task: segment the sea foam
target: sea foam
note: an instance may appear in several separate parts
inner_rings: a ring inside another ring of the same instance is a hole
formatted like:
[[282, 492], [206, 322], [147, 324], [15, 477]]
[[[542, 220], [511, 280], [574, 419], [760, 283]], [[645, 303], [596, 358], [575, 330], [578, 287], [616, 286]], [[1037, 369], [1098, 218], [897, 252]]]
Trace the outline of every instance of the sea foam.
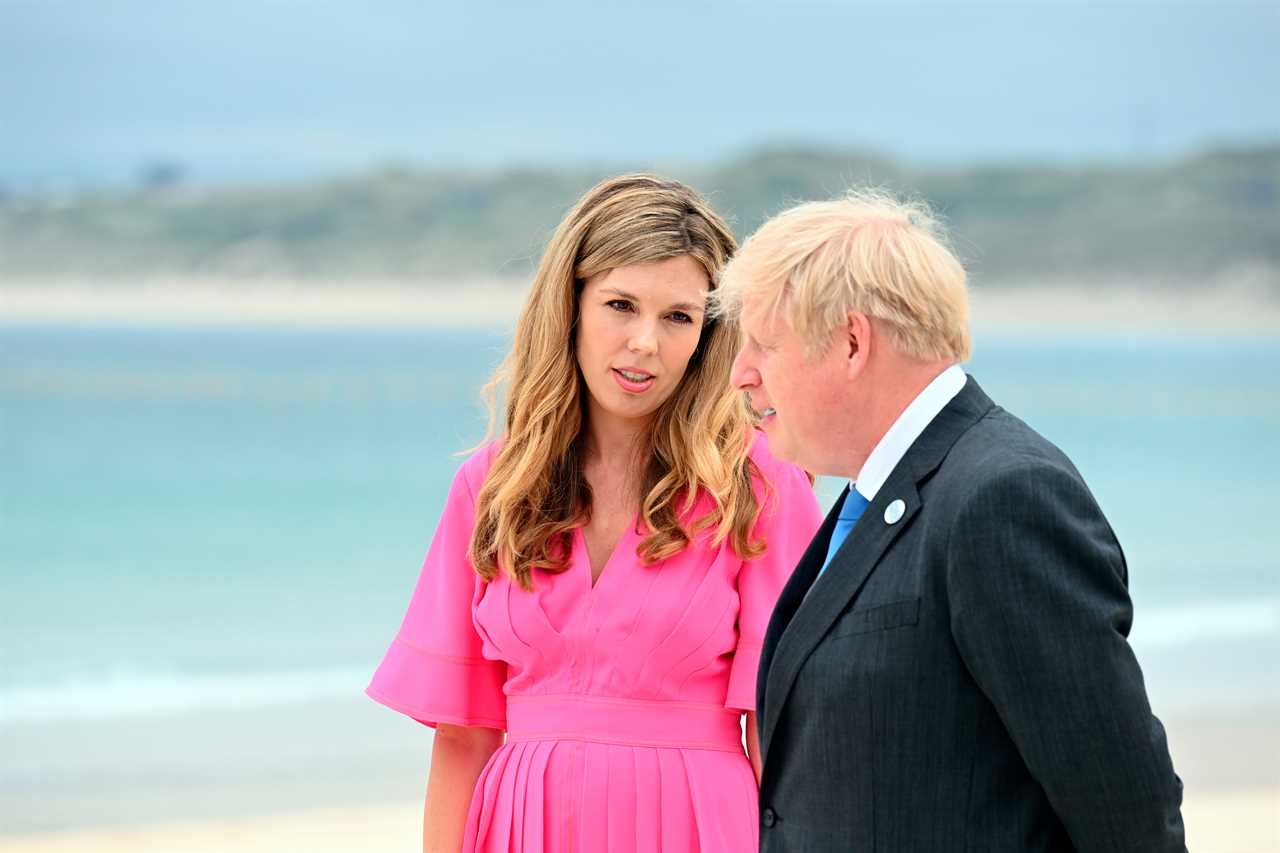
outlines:
[[232, 711], [359, 696], [371, 673], [371, 668], [339, 667], [322, 669], [245, 673], [207, 674], [153, 673], [118, 671], [98, 677], [83, 677], [55, 682], [0, 687], [0, 724], [65, 720], [82, 720], [202, 711]]

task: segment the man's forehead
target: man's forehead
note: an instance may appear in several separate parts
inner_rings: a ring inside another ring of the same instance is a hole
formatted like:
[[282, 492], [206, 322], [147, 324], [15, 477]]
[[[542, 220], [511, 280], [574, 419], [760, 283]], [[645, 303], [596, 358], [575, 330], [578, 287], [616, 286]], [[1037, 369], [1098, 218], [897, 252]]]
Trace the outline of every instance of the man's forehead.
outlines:
[[743, 299], [739, 316], [739, 321], [743, 330], [754, 337], [773, 336], [786, 333], [789, 329], [780, 307], [774, 302], [758, 299]]

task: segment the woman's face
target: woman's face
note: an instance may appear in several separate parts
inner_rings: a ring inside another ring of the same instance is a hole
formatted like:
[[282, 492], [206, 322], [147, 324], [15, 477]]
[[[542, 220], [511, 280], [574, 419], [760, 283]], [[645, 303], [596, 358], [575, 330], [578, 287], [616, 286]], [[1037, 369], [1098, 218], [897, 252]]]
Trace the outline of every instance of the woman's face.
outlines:
[[622, 266], [587, 279], [579, 298], [579, 318], [574, 341], [577, 361], [588, 391], [588, 414], [595, 424], [610, 419], [631, 423], [648, 420], [675, 391], [698, 344], [702, 328], [709, 280], [701, 264], [689, 255], [659, 261]]

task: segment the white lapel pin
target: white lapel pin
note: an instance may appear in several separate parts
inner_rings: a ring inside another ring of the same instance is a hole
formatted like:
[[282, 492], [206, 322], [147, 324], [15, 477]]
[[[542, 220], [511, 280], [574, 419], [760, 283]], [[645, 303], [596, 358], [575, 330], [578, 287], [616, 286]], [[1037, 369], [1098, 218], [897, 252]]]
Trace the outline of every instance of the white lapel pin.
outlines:
[[896, 523], [902, 518], [905, 513], [905, 502], [900, 499], [896, 499], [889, 504], [884, 513], [884, 519], [886, 523], [891, 525]]

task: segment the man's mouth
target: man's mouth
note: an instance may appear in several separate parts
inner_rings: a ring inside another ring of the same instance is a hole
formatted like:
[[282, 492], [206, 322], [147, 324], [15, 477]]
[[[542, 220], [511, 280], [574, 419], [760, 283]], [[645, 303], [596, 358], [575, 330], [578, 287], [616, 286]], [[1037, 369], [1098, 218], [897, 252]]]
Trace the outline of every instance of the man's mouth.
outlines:
[[750, 392], [747, 392], [747, 400], [748, 404], [756, 414], [758, 418], [762, 420], [776, 414], [776, 409], [772, 407], [766, 407], [763, 409], [757, 410], [752, 403]]

